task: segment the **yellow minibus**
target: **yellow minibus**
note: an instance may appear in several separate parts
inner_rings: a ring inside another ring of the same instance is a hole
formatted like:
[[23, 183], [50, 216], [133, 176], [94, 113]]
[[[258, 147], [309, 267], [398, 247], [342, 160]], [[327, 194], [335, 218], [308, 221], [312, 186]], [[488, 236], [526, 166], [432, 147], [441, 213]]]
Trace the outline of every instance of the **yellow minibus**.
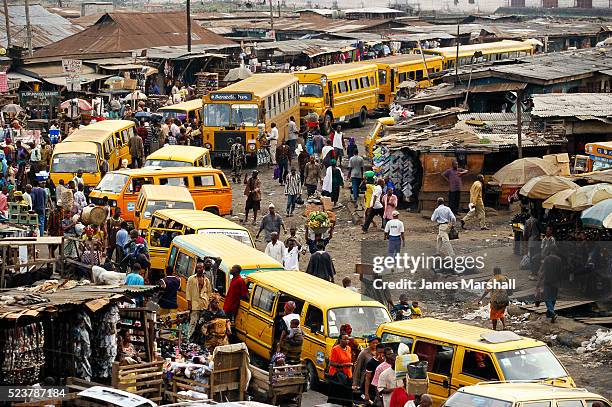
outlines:
[[173, 145], [169, 145], [161, 148], [147, 156], [144, 165], [144, 167], [152, 166], [166, 168], [173, 167], [185, 167], [189, 166], [198, 167], [212, 167], [210, 156], [208, 149], [194, 146]]
[[[99, 170], [99, 164], [103, 161], [107, 161], [109, 170], [119, 169], [122, 160], [126, 159], [131, 163], [131, 158], [128, 145], [129, 139], [134, 133], [135, 123], [128, 120], [104, 120], [78, 129], [55, 147], [51, 162], [50, 177], [56, 186], [61, 178], [66, 182], [70, 181], [79, 170], [83, 170], [83, 179], [86, 186], [93, 187], [99, 182], [102, 176]], [[88, 147], [83, 143], [89, 143], [96, 147], [95, 160], [91, 156], [92, 148]], [[78, 143], [71, 146], [66, 145], [58, 148], [61, 144]], [[76, 167], [83, 164], [83, 168]], [[72, 168], [76, 170], [71, 172]]]
[[255, 74], [255, 75], [216, 91], [211, 92], [203, 97], [203, 125], [202, 129], [203, 145], [211, 151], [213, 158], [228, 157], [231, 145], [239, 138], [245, 149], [248, 165], [256, 164], [260, 138], [271, 130], [271, 124], [275, 123], [279, 132], [279, 142], [288, 136], [288, 123], [291, 116], [298, 120], [299, 112], [298, 80], [294, 75], [282, 73]]
[[378, 108], [378, 97], [379, 87], [377, 78], [379, 69], [375, 63], [359, 63], [330, 65], [293, 73], [299, 79], [300, 99], [300, 113], [303, 118], [313, 111], [318, 115], [322, 132], [328, 135], [334, 122], [342, 122], [350, 120], [358, 127], [363, 127], [367, 120], [368, 113]]
[[147, 239], [149, 248], [151, 265], [153, 269], [163, 270], [166, 266], [168, 250], [173, 238], [180, 235], [200, 234], [208, 236], [221, 234], [232, 238], [246, 246], [255, 247], [255, 243], [248, 229], [227, 219], [205, 211], [178, 209], [163, 209], [153, 213], [147, 233]]
[[194, 118], [197, 122], [201, 122], [202, 99], [196, 99], [171, 105], [159, 108], [157, 112], [162, 115], [162, 120], [165, 121], [168, 119], [178, 119], [182, 122], [187, 121], [192, 121]]
[[266, 360], [270, 360], [279, 339], [276, 324], [283, 323], [282, 316], [285, 303], [292, 300], [296, 305], [295, 313], [300, 315], [300, 324], [303, 329], [304, 335], [301, 357], [308, 369], [310, 385], [316, 386], [318, 380], [323, 380], [332, 347], [334, 346], [340, 333], [340, 327], [344, 324], [350, 323], [353, 330], [352, 335], [358, 344], [364, 345], [364, 338], [375, 333], [379, 325], [390, 321], [389, 311], [380, 303], [353, 291], [303, 272], [293, 271], [263, 271], [247, 275], [247, 285], [250, 294], [248, 300], [241, 300], [240, 307], [235, 319], [235, 329], [238, 338], [246, 344], [250, 351]]
[[148, 229], [153, 213], [159, 210], [168, 209], [182, 209], [195, 210], [195, 203], [192, 196], [187, 188], [167, 185], [144, 185], [139, 193], [136, 204], [135, 217], [134, 225], [136, 229]]
[[209, 276], [213, 289], [224, 297], [228, 289], [231, 278], [229, 271], [233, 265], [240, 265], [242, 269], [241, 275], [245, 277], [253, 273], [263, 271], [284, 271], [283, 266], [276, 260], [255, 248], [249, 247], [230, 237], [219, 234], [212, 235], [187, 235], [175, 237], [172, 241], [167, 260], [167, 265], [173, 267], [175, 273], [181, 280], [181, 289], [177, 296], [179, 310], [187, 310], [185, 291], [187, 280], [194, 272], [195, 266], [198, 260], [202, 260], [207, 257], [216, 258], [221, 258], [222, 260], [216, 275]]

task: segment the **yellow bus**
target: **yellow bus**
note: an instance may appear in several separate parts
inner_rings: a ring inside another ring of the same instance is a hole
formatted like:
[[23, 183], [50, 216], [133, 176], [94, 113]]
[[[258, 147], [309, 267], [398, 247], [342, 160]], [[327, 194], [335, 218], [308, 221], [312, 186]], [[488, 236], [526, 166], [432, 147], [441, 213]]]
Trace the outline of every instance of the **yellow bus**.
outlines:
[[161, 114], [164, 121], [171, 118], [174, 119], [179, 119], [182, 123], [186, 120], [190, 121], [195, 118], [199, 123], [201, 119], [202, 102], [201, 98], [188, 101], [163, 107], [158, 109], [157, 113]]
[[431, 86], [432, 82], [429, 76], [442, 71], [442, 67], [443, 57], [430, 55], [425, 56], [425, 65], [423, 62], [423, 56], [419, 54], [400, 54], [397, 55], [359, 62], [359, 64], [376, 64], [378, 68], [378, 84], [379, 88], [378, 99], [378, 108], [386, 109], [394, 100], [398, 89], [398, 85], [406, 81], [413, 81], [417, 83], [419, 88], [425, 88]]
[[[127, 120], [104, 120], [79, 129], [65, 139], [60, 144], [67, 144], [59, 149], [57, 145], [54, 151], [51, 164], [50, 177], [56, 186], [61, 178], [66, 182], [70, 181], [79, 170], [83, 170], [83, 179], [86, 186], [95, 187], [102, 177], [99, 168], [102, 161], [108, 161], [109, 171], [119, 168], [122, 160], [126, 159], [131, 162], [128, 143], [135, 130], [135, 122]], [[72, 148], [67, 143], [75, 143]], [[88, 143], [95, 147], [87, 147]], [[92, 157], [92, 149], [95, 153]]]
[[256, 154], [259, 147], [259, 138], [271, 130], [271, 124], [275, 123], [279, 132], [279, 142], [288, 136], [288, 123], [291, 116], [298, 120], [299, 113], [298, 79], [291, 74], [277, 73], [267, 73], [255, 75], [217, 91], [211, 92], [203, 97], [203, 124], [202, 129], [203, 145], [210, 150], [214, 158], [228, 157], [231, 146], [238, 137], [245, 147], [248, 165], [256, 164]]
[[342, 122], [350, 120], [358, 127], [363, 127], [366, 122], [368, 113], [378, 108], [378, 66], [374, 63], [368, 63], [360, 64], [353, 63], [349, 64], [336, 64], [294, 73], [300, 83], [300, 112], [303, 117], [314, 111], [318, 116], [322, 132], [328, 135], [334, 122]]
[[[481, 62], [502, 60], [528, 56], [534, 53], [534, 45], [528, 41], [503, 40], [495, 42], [478, 44], [462, 45], [459, 48], [459, 67]], [[454, 69], [457, 56], [457, 47], [441, 47], [443, 48], [425, 49], [422, 52], [427, 55], [436, 55], [444, 58], [444, 69]], [[481, 52], [481, 56], [474, 58], [475, 52]]]

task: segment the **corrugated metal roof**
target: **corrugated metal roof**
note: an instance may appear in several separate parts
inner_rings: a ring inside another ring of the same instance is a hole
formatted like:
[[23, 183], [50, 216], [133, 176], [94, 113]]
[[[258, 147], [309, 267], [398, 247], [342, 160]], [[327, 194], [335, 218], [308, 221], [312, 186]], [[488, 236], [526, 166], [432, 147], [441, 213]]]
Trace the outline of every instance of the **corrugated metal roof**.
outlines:
[[532, 96], [533, 104], [532, 115], [536, 117], [563, 117], [594, 116], [600, 118], [606, 118], [612, 116], [612, 94], [608, 93], [573, 93], [571, 94], [538, 94]]
[[[40, 48], [63, 39], [80, 31], [81, 27], [73, 23], [65, 18], [50, 12], [40, 5], [30, 5], [29, 9], [32, 31], [32, 44], [34, 48]], [[12, 44], [26, 48], [26, 30], [25, 7], [22, 5], [9, 5], [9, 20]], [[6, 28], [4, 21], [4, 10], [0, 6], [0, 14], [3, 22], [0, 26], [0, 43], [3, 47], [7, 47]]]
[[230, 44], [228, 45], [193, 45], [191, 53], [188, 53], [186, 45], [178, 46], [172, 46], [154, 47], [147, 49], [147, 58], [152, 59], [158, 59], [181, 60], [208, 57], [215, 57], [224, 58], [228, 56], [218, 52], [221, 50], [231, 48], [239, 48], [240, 44]]
[[[182, 45], [186, 44], [186, 22], [184, 13], [178, 12], [170, 13], [107, 13], [92, 26], [79, 33], [37, 51], [34, 56], [39, 57], [60, 56], [64, 55], [105, 53], [138, 50], [159, 46]], [[234, 44], [234, 42], [207, 30], [196, 24], [192, 23], [192, 44], [208, 44], [212, 45], [227, 44]]]
[[349, 40], [332, 40], [309, 39], [307, 40], [297, 40], [281, 41], [269, 43], [258, 44], [257, 50], [277, 50], [286, 55], [294, 55], [305, 54], [311, 57], [327, 53], [338, 52], [353, 49], [353, 41]]
[[345, 14], [406, 14], [404, 11], [385, 7], [372, 7], [368, 8], [364, 8], [348, 9], [343, 10]]

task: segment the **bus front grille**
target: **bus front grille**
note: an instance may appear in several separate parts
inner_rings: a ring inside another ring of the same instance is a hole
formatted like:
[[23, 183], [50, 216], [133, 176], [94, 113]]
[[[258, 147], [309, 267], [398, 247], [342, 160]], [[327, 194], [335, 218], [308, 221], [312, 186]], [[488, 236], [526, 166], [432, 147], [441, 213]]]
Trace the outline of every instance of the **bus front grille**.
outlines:
[[246, 147], [246, 132], [240, 131], [225, 131], [221, 132], [214, 132], [214, 151], [229, 151], [232, 145], [239, 137], [242, 145]]

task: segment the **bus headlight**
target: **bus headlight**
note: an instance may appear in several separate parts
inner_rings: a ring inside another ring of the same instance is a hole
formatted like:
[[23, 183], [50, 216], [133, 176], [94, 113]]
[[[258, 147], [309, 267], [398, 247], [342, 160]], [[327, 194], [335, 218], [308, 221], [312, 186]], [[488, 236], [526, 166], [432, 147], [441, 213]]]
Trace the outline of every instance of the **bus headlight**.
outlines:
[[204, 147], [210, 150], [212, 147], [213, 146], [209, 143], [205, 143]]
[[254, 152], [256, 149], [256, 147], [255, 140], [249, 140], [248, 143], [248, 149], [250, 152]]

